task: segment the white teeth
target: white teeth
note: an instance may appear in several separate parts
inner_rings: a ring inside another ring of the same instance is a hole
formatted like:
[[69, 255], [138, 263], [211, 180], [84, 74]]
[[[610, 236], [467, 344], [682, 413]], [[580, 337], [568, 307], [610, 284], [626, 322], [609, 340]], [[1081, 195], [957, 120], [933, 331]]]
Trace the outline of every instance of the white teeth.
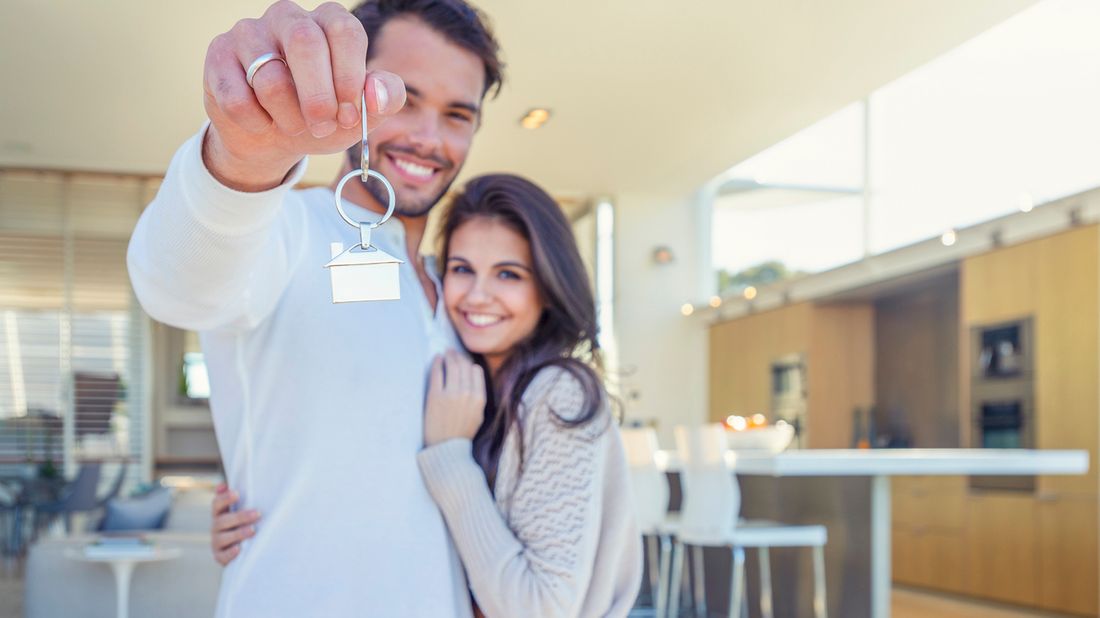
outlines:
[[423, 178], [427, 178], [431, 176], [433, 171], [431, 168], [400, 159], [394, 159], [397, 166], [402, 170], [411, 175]]
[[476, 326], [487, 326], [499, 322], [503, 319], [498, 316], [482, 314], [466, 314], [467, 321]]

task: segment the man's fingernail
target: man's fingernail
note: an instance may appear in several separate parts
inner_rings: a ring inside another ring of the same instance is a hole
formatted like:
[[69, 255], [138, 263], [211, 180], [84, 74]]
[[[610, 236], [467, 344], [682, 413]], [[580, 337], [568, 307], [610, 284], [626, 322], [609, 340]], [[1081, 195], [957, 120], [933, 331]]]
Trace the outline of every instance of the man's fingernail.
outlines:
[[338, 119], [341, 127], [346, 128], [344, 129], [355, 127], [359, 120], [359, 112], [353, 104], [344, 102], [339, 104]]
[[375, 94], [377, 109], [377, 113], [384, 113], [389, 101], [389, 94], [382, 80], [376, 78], [372, 78], [374, 83]]
[[337, 128], [337, 123], [331, 120], [327, 120], [310, 126], [310, 133], [316, 138], [323, 138], [328, 136], [335, 132]]

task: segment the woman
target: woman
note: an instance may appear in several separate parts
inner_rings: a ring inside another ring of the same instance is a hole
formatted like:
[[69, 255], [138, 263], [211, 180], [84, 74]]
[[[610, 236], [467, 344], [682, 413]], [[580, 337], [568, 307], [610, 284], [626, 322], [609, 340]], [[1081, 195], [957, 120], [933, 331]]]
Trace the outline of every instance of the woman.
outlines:
[[[553, 199], [534, 184], [513, 175], [488, 175], [471, 180], [449, 206], [442, 231], [443, 299], [449, 316], [470, 358], [453, 350], [435, 360], [430, 372], [424, 423], [425, 448], [417, 455], [425, 484], [443, 514], [466, 570], [476, 608], [490, 618], [521, 616], [625, 616], [633, 603], [641, 577], [641, 547], [630, 507], [627, 471], [622, 448], [596, 368], [599, 364], [595, 307], [588, 278], [567, 220]], [[234, 495], [222, 491], [215, 501], [214, 553], [223, 564], [235, 558], [241, 530], [247, 535], [258, 516], [226, 513]]]

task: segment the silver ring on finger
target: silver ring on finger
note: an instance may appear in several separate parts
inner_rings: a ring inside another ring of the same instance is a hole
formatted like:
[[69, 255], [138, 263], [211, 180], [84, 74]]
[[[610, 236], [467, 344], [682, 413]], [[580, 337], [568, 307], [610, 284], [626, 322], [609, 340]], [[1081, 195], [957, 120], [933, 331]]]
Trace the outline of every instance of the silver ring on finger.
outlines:
[[259, 69], [267, 63], [273, 61], [279, 61], [289, 68], [285, 60], [280, 56], [273, 52], [269, 52], [257, 57], [248, 67], [246, 73], [246, 80], [250, 88], [254, 88], [253, 80]]

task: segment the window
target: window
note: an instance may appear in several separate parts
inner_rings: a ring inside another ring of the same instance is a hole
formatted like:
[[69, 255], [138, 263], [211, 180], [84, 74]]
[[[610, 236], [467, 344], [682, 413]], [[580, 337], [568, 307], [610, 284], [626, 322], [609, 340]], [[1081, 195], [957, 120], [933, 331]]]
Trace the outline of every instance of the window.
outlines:
[[79, 459], [120, 458], [129, 461], [134, 478], [139, 478], [146, 449], [143, 361], [145, 319], [133, 299], [125, 264], [127, 240], [150, 190], [143, 180], [0, 170], [0, 463], [65, 463], [70, 472]]
[[[1100, 3], [1077, 0], [1052, 0], [1039, 3], [952, 51], [870, 94], [866, 118], [863, 103], [854, 104], [732, 168], [715, 183], [722, 187], [713, 210], [712, 266], [720, 280], [746, 281], [756, 271], [781, 271], [790, 276], [819, 271], [936, 236], [950, 229], [963, 227], [1100, 186], [1100, 80], [1100, 40], [1094, 33], [1100, 18]], [[866, 184], [866, 202], [860, 197]]]

